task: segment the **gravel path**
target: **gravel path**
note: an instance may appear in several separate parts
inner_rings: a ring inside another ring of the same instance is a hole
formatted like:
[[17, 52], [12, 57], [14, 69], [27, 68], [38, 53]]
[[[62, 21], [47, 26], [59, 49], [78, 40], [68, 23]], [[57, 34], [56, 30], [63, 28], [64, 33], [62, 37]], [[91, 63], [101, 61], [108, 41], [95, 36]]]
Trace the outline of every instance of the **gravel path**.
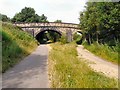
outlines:
[[47, 67], [48, 53], [48, 49], [46, 45], [40, 45], [32, 54], [28, 56], [18, 64], [14, 67], [9, 70], [5, 73], [4, 72], [2, 79], [3, 79], [2, 82], [3, 80], [2, 84], [3, 83], [2, 87], [5, 88], [48, 88], [49, 86], [48, 82], [49, 82], [48, 78]]
[[116, 78], [117, 80], [118, 76], [118, 65], [115, 65], [110, 62], [108, 62], [104, 60], [99, 57], [96, 56], [88, 51], [89, 50], [83, 49], [85, 48], [81, 45], [78, 45], [77, 49], [79, 57], [82, 58], [84, 58], [88, 63], [88, 64], [94, 71], [103, 73], [105, 75], [111, 78]]

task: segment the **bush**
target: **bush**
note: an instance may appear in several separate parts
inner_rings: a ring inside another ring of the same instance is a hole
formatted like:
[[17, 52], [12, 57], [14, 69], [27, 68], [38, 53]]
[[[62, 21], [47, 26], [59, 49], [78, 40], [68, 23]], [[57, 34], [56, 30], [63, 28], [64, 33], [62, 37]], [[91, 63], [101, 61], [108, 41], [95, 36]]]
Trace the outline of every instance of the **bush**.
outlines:
[[93, 44], [89, 45], [86, 43], [83, 44], [86, 49], [87, 49], [96, 55], [101, 57], [102, 58], [112, 62], [118, 64], [120, 63], [119, 61], [118, 54], [119, 49], [119, 45], [113, 46], [112, 47], [106, 44], [101, 44], [94, 42]]
[[63, 45], [59, 44], [60, 43], [56, 43], [51, 45], [52, 48], [49, 55], [48, 66], [51, 85], [51, 88], [116, 88], [118, 87], [117, 80], [113, 79], [111, 79], [99, 73], [93, 71], [87, 64], [84, 59], [80, 58], [79, 59], [77, 55], [76, 44], [72, 43], [67, 44]]
[[65, 35], [62, 35], [60, 39], [61, 44], [66, 44], [67, 43], [67, 39]]
[[82, 42], [82, 36], [76, 33], [73, 35], [73, 39], [77, 44], [81, 44]]

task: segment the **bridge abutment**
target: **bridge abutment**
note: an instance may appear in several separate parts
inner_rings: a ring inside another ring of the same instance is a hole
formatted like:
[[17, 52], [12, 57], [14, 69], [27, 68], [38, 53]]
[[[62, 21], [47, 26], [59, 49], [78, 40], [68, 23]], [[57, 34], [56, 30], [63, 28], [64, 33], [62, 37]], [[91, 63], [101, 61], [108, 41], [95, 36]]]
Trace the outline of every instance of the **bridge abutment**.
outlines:
[[72, 30], [66, 30], [66, 32], [67, 42], [72, 42], [73, 40], [72, 34]]

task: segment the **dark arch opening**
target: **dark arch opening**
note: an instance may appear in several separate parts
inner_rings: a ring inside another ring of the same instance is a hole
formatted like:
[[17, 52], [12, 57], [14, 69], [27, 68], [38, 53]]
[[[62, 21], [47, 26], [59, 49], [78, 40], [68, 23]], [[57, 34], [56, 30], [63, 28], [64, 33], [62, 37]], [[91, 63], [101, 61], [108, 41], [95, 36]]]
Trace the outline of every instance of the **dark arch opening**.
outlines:
[[44, 44], [53, 43], [59, 41], [59, 40], [62, 35], [61, 33], [55, 30], [51, 30], [47, 29], [48, 30], [44, 30], [38, 33], [35, 38], [37, 39], [37, 40], [40, 44]]
[[79, 31], [76, 32], [82, 34], [84, 33], [80, 31]]
[[73, 37], [74, 41], [78, 44], [82, 44], [83, 38], [83, 33], [80, 31], [76, 31], [78, 32], [74, 33]]

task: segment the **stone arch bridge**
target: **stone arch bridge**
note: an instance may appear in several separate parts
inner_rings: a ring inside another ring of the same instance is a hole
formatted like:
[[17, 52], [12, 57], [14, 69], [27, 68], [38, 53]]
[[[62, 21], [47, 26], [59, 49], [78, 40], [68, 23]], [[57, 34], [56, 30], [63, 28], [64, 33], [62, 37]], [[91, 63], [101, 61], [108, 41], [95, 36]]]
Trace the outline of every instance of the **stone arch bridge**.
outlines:
[[47, 31], [45, 30], [49, 31], [47, 30], [52, 30], [57, 32], [62, 35], [62, 34], [66, 34], [68, 42], [71, 42], [72, 41], [72, 37], [74, 33], [78, 31], [81, 32], [80, 28], [78, 28], [78, 24], [68, 23], [58, 23], [52, 22], [48, 22], [46, 23], [14, 23], [14, 25], [22, 28], [22, 30], [27, 32], [31, 34], [32, 35], [34, 36], [32, 37], [36, 37], [36, 35], [43, 31]]

